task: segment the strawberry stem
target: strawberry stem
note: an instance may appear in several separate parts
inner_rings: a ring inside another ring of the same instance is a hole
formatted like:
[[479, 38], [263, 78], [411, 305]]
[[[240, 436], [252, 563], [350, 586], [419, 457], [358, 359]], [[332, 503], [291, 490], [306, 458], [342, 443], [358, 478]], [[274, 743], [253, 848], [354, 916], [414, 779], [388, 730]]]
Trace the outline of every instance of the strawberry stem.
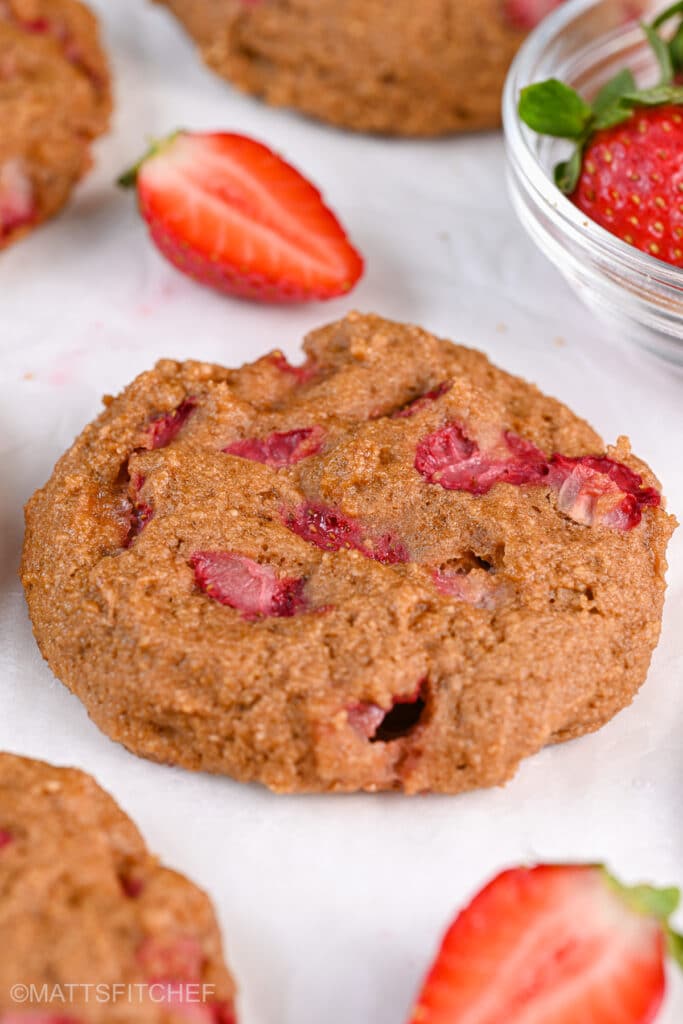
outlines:
[[628, 120], [638, 106], [654, 107], [670, 104], [683, 105], [683, 87], [675, 84], [677, 72], [683, 70], [683, 19], [669, 41], [660, 34], [659, 28], [671, 18], [683, 15], [683, 0], [678, 1], [664, 11], [650, 24], [641, 23], [641, 27], [657, 59], [660, 69], [660, 82], [650, 89], [638, 89], [630, 69], [623, 69], [604, 85], [590, 106], [574, 89], [553, 78], [521, 89], [518, 107], [519, 118], [536, 132], [574, 141], [575, 147], [570, 158], [555, 165], [554, 175], [556, 186], [569, 196], [576, 188], [581, 174], [584, 150], [595, 132], [615, 126]]
[[683, 935], [676, 932], [667, 926], [666, 932], [668, 951], [672, 959], [676, 962], [679, 967], [683, 970]]
[[170, 135], [162, 139], [153, 140], [144, 155], [133, 165], [125, 171], [116, 179], [116, 184], [120, 187], [126, 189], [136, 187], [139, 173], [143, 165], [150, 159], [162, 152], [170, 146], [180, 134], [183, 134], [183, 130], [177, 130]]
[[624, 885], [603, 866], [602, 871], [609, 886], [616, 890], [620, 898], [633, 912], [655, 918], [659, 923], [666, 939], [669, 955], [683, 971], [683, 936], [675, 931], [670, 924], [670, 917], [678, 909], [681, 898], [680, 890], [675, 887], [658, 888], [645, 884], [630, 886]]

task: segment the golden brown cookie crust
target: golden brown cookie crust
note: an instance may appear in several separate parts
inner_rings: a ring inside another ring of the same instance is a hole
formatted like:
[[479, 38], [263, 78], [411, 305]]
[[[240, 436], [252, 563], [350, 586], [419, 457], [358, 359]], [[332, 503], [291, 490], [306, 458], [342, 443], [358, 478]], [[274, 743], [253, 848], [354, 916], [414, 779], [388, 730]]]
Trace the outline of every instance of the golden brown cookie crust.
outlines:
[[430, 136], [496, 127], [500, 122], [500, 99], [507, 68], [526, 34], [506, 12], [505, 0], [383, 0], [159, 0], [171, 9], [197, 43], [207, 64], [242, 90], [256, 95], [276, 106], [292, 107], [327, 122], [360, 131], [411, 136]]
[[[216, 1012], [216, 1024], [229, 1024], [235, 989], [224, 963], [219, 931], [209, 898], [186, 878], [162, 866], [149, 851], [134, 824], [90, 776], [78, 770], [54, 767], [41, 762], [0, 752], [0, 943], [0, 1015], [21, 1012], [46, 1013], [42, 1020], [92, 1022], [124, 1021], [128, 1024], [179, 1024], [188, 1017], [165, 1002], [162, 988], [148, 996], [138, 988], [114, 991], [114, 986], [146, 986], [156, 981], [177, 991], [180, 983], [197, 985], [202, 991], [184, 990], [193, 1003], [201, 993]], [[11, 992], [16, 984], [59, 990], [69, 1002], [60, 1004], [58, 994], [41, 1004], [18, 1005]], [[98, 999], [91, 985], [105, 986]]]
[[91, 165], [90, 144], [107, 129], [111, 107], [110, 79], [106, 58], [100, 44], [96, 18], [77, 0], [0, 0], [0, 117], [3, 127], [0, 137], [0, 250], [18, 239], [63, 208], [73, 188]]
[[[305, 367], [295, 372], [275, 353], [235, 371], [197, 362], [162, 362], [135, 381], [84, 431], [28, 505], [22, 576], [38, 644], [56, 674], [78, 695], [102, 730], [144, 757], [263, 783], [278, 791], [403, 789], [454, 793], [507, 780], [523, 758], [547, 744], [596, 729], [630, 701], [642, 682], [658, 637], [664, 593], [665, 549], [675, 521], [660, 507], [645, 507], [639, 524], [628, 530], [583, 525], [564, 512], [556, 488], [498, 482], [483, 495], [445, 488], [416, 470], [416, 452], [424, 440], [454, 421], [486, 449], [510, 432], [545, 456], [603, 455], [603, 442], [587, 424], [537, 388], [492, 366], [482, 354], [378, 317], [354, 314], [307, 337]], [[266, 570], [290, 605], [252, 616], [221, 603], [202, 552], [232, 552]], [[224, 450], [254, 438], [299, 437], [304, 430], [304, 457], [282, 469]], [[299, 528], [302, 508], [325, 508], [357, 526], [340, 548]], [[658, 486], [650, 470], [632, 456], [624, 438], [606, 453], [643, 476], [643, 486]], [[379, 720], [402, 703], [395, 736]]]

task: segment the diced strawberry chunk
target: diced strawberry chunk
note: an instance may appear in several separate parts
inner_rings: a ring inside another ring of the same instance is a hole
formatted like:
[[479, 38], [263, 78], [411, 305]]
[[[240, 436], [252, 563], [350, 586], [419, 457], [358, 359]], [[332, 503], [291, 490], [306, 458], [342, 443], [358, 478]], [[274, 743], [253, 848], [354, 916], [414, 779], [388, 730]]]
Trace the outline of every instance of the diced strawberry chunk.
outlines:
[[153, 508], [146, 502], [141, 502], [131, 505], [128, 515], [129, 526], [127, 535], [124, 543], [124, 547], [130, 547], [136, 537], [138, 537], [150, 520], [153, 518], [154, 512]]
[[222, 604], [239, 610], [247, 620], [259, 616], [290, 617], [304, 609], [306, 603], [303, 592], [305, 580], [301, 578], [279, 578], [273, 568], [234, 552], [216, 551], [202, 551], [194, 553], [189, 562], [194, 569], [197, 584], [207, 595]]
[[189, 396], [173, 411], [156, 416], [150, 421], [147, 431], [146, 447], [150, 449], [159, 449], [167, 446], [175, 439], [197, 406], [196, 400]]
[[363, 737], [371, 739], [375, 734], [385, 717], [386, 711], [374, 703], [360, 702], [347, 707], [347, 719], [350, 726]]
[[51, 29], [51, 24], [49, 20], [44, 17], [32, 19], [21, 19], [21, 25], [26, 31], [37, 34], [47, 34]]
[[18, 158], [11, 158], [0, 166], [0, 239], [16, 229], [32, 222], [37, 213], [33, 185], [22, 161]]
[[0, 850], [9, 845], [13, 842], [13, 836], [8, 830], [4, 829], [0, 829]]
[[415, 468], [430, 483], [438, 483], [446, 490], [461, 490], [478, 495], [485, 495], [496, 483], [503, 482], [518, 485], [526, 483], [541, 483], [548, 472], [546, 457], [533, 444], [509, 432], [502, 435], [500, 449], [492, 453], [481, 450], [476, 442], [469, 438], [459, 424], [452, 422], [420, 441], [416, 454]]
[[237, 1018], [235, 1010], [233, 1006], [226, 1002], [215, 1002], [207, 1005], [212, 1015], [211, 1020], [211, 1024], [237, 1024]]
[[485, 575], [481, 572], [473, 573], [464, 573], [436, 570], [433, 574], [435, 586], [442, 593], [478, 608], [489, 609], [496, 607], [499, 597], [499, 588], [495, 580]]
[[131, 899], [137, 899], [142, 893], [145, 887], [145, 883], [143, 879], [137, 876], [123, 874], [119, 876], [119, 881], [124, 894]]
[[323, 431], [319, 426], [279, 433], [275, 432], [264, 438], [247, 438], [234, 442], [222, 450], [226, 453], [279, 468], [295, 464], [303, 459], [316, 454], [320, 451], [323, 439]]
[[386, 710], [371, 702], [359, 702], [346, 708], [348, 723], [358, 734], [372, 742], [389, 742], [409, 734], [418, 723], [426, 705], [425, 696], [425, 682], [423, 681], [412, 694], [395, 696], [390, 709]]
[[452, 386], [452, 382], [448, 379], [425, 393], [391, 414], [391, 418], [407, 418], [411, 417], [427, 407], [450, 390]]
[[195, 983], [179, 983], [170, 979], [165, 979], [154, 982], [154, 1001], [171, 1008], [175, 1016], [180, 1017], [189, 1024], [236, 1024], [237, 1020], [233, 1006], [229, 1002], [213, 1000], [201, 1001], [202, 988]]
[[290, 375], [296, 378], [297, 382], [302, 384], [307, 382], [313, 378], [317, 372], [317, 368], [310, 358], [300, 366], [296, 366], [290, 363], [284, 354], [279, 351], [274, 351], [269, 357], [279, 371]]
[[154, 510], [148, 502], [140, 500], [139, 493], [146, 480], [142, 474], [136, 473], [130, 478], [129, 492], [126, 502], [125, 518], [126, 528], [126, 534], [122, 544], [124, 548], [130, 547], [134, 540], [143, 530], [154, 515]]
[[193, 982], [201, 980], [202, 970], [206, 959], [199, 941], [194, 937], [184, 935], [171, 938], [160, 938], [148, 936], [137, 949], [137, 960], [139, 965], [151, 981], [156, 980], [160, 982], [180, 981]]
[[558, 508], [578, 523], [586, 525], [597, 523], [621, 530], [628, 530], [636, 526], [641, 520], [643, 507], [658, 506], [661, 502], [661, 495], [652, 487], [643, 487], [642, 477], [624, 465], [606, 457], [584, 456], [570, 458], [555, 453], [550, 461], [550, 482], [558, 491]]
[[361, 524], [335, 509], [319, 504], [303, 504], [293, 513], [285, 514], [284, 521], [287, 527], [303, 539], [326, 551], [356, 550], [368, 557], [386, 564], [395, 564], [409, 561], [409, 554], [402, 542], [389, 533], [374, 538], [367, 536]]

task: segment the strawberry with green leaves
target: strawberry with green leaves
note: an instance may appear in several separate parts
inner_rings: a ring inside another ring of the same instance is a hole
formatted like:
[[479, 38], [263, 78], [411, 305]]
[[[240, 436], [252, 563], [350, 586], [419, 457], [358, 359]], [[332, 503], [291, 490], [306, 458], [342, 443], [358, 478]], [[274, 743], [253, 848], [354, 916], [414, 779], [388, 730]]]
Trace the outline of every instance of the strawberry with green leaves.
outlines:
[[666, 987], [665, 961], [668, 952], [683, 967], [683, 938], [673, 931], [668, 920], [680, 902], [678, 889], [620, 885], [601, 865], [542, 865], [504, 871], [491, 881], [457, 917], [446, 934], [409, 1019], [409, 1024], [652, 1024], [662, 1006]]
[[[683, 267], [683, 84], [683, 1], [661, 13], [651, 25], [642, 25], [660, 67], [660, 83], [650, 89], [639, 89], [630, 70], [624, 69], [605, 85], [590, 105], [570, 87], [554, 78], [522, 89], [519, 104], [520, 118], [537, 132], [574, 141], [575, 147], [571, 157], [555, 167], [555, 184], [591, 219], [627, 243], [672, 265]], [[659, 30], [674, 18], [678, 23], [672, 35], [665, 39]]]
[[177, 268], [201, 283], [231, 295], [261, 302], [288, 303], [327, 299], [348, 293], [363, 273], [363, 260], [350, 243], [339, 221], [324, 203], [319, 191], [299, 172], [264, 145], [247, 137], [231, 133], [193, 133], [181, 131], [154, 145], [147, 155], [118, 181], [124, 187], [136, 187], [139, 206], [156, 246]]

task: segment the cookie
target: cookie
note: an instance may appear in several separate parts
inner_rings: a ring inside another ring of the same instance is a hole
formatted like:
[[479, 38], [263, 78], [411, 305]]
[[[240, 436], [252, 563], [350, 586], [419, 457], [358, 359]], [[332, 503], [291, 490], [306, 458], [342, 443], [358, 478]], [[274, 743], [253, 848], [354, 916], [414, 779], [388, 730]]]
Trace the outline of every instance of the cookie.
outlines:
[[354, 314], [307, 337], [303, 366], [292, 366], [278, 351], [236, 371], [198, 362], [162, 362], [129, 385], [81, 435], [28, 505], [22, 575], [37, 642], [56, 675], [78, 695], [100, 728], [140, 756], [264, 783], [277, 791], [401, 789], [452, 793], [506, 781], [523, 758], [549, 744], [596, 729], [629, 702], [643, 680], [658, 637], [664, 592], [665, 547], [675, 521], [665, 513], [654, 474], [631, 454], [625, 437], [609, 449], [586, 423], [535, 387], [492, 366], [482, 354], [378, 317]]
[[0, 961], [0, 1021], [39, 1020], [43, 1024], [59, 1024], [116, 1021], [132, 1024], [171, 1024], [191, 1020], [201, 1024], [236, 1024], [233, 1010], [234, 984], [224, 964], [217, 922], [207, 896], [185, 878], [159, 864], [130, 820], [88, 774], [2, 753], [0, 757], [0, 939], [3, 951]]
[[107, 128], [111, 106], [110, 85], [106, 59], [99, 42], [96, 18], [77, 0], [0, 0], [0, 118], [3, 127], [0, 136], [0, 249], [7, 246], [59, 211], [91, 164], [90, 145]]
[[207, 65], [242, 89], [278, 106], [292, 107], [333, 124], [360, 131], [412, 136], [428, 136], [495, 127], [500, 123], [500, 99], [507, 68], [526, 34], [559, 0], [401, 0], [223, 0], [160, 0], [179, 18], [198, 45]]

